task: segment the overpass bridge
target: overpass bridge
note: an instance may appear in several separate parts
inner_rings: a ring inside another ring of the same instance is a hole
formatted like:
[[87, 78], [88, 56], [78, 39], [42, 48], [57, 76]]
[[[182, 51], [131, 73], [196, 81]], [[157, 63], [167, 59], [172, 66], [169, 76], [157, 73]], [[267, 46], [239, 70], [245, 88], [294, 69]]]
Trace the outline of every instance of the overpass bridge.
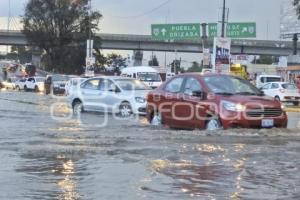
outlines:
[[[101, 48], [109, 50], [131, 50], [154, 51], [178, 52], [195, 53], [201, 53], [203, 49], [202, 48], [202, 40], [172, 41], [174, 42], [152, 40], [150, 35], [140, 35], [118, 34], [97, 34], [97, 36], [101, 36], [102, 40]], [[293, 41], [276, 41], [264, 40], [242, 39], [233, 39], [231, 49], [232, 54], [237, 54], [262, 55], [269, 55], [280, 56], [291, 55], [293, 52]], [[0, 31], [0, 45], [30, 45], [25, 36], [21, 31]], [[213, 43], [212, 39], [208, 39], [208, 45], [212, 47]]]

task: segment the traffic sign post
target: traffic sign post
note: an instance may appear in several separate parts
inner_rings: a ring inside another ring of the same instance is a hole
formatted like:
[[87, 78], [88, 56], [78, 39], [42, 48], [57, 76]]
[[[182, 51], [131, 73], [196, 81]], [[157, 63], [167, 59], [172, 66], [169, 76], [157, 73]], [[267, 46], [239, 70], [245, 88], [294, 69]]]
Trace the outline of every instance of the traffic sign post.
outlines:
[[[256, 36], [256, 23], [252, 22], [243, 22], [241, 23], [228, 23], [227, 26], [226, 37], [233, 38], [255, 38]], [[208, 26], [208, 32], [209, 37], [217, 37], [218, 35], [218, 27], [217, 23], [209, 23]]]
[[151, 25], [152, 39], [157, 40], [177, 40], [196, 39], [200, 39], [201, 35], [200, 28], [200, 23], [191, 23], [189, 24], [155, 24]]

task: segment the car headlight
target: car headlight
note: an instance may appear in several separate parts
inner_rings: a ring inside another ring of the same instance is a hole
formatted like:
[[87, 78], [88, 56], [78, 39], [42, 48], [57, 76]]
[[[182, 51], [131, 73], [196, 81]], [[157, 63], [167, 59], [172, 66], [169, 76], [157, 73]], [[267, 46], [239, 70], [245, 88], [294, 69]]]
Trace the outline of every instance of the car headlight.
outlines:
[[281, 109], [284, 110], [285, 108], [285, 106], [282, 102], [281, 104]]
[[135, 98], [136, 102], [141, 103], [145, 103], [146, 99], [145, 101], [145, 98], [139, 97], [137, 97]]
[[236, 112], [241, 112], [246, 110], [246, 107], [243, 105], [239, 103], [235, 103], [228, 101], [222, 101], [222, 105], [226, 110]]

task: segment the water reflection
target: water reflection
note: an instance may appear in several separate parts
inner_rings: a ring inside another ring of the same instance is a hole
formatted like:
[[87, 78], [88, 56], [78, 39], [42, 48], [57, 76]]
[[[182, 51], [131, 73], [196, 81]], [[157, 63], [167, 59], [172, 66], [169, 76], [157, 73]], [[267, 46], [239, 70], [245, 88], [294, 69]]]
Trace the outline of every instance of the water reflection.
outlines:
[[72, 176], [75, 172], [75, 169], [74, 164], [72, 160], [69, 160], [63, 163], [63, 170], [61, 173], [65, 175], [63, 180], [60, 180], [57, 184], [62, 190], [63, 192], [60, 196], [59, 194], [59, 199], [70, 200], [72, 200], [79, 199], [80, 195], [79, 194], [76, 190], [76, 182]]

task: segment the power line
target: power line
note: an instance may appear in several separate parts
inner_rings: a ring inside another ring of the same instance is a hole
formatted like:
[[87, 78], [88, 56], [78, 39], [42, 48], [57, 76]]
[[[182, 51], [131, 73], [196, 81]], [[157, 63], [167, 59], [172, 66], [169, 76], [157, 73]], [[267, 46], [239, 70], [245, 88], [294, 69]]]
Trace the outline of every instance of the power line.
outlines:
[[164, 6], [168, 4], [172, 1], [174, 0], [168, 0], [164, 2], [153, 8], [152, 9], [138, 15], [128, 16], [117, 16], [108, 14], [108, 16], [115, 18], [128, 19], [141, 17], [152, 13]]

